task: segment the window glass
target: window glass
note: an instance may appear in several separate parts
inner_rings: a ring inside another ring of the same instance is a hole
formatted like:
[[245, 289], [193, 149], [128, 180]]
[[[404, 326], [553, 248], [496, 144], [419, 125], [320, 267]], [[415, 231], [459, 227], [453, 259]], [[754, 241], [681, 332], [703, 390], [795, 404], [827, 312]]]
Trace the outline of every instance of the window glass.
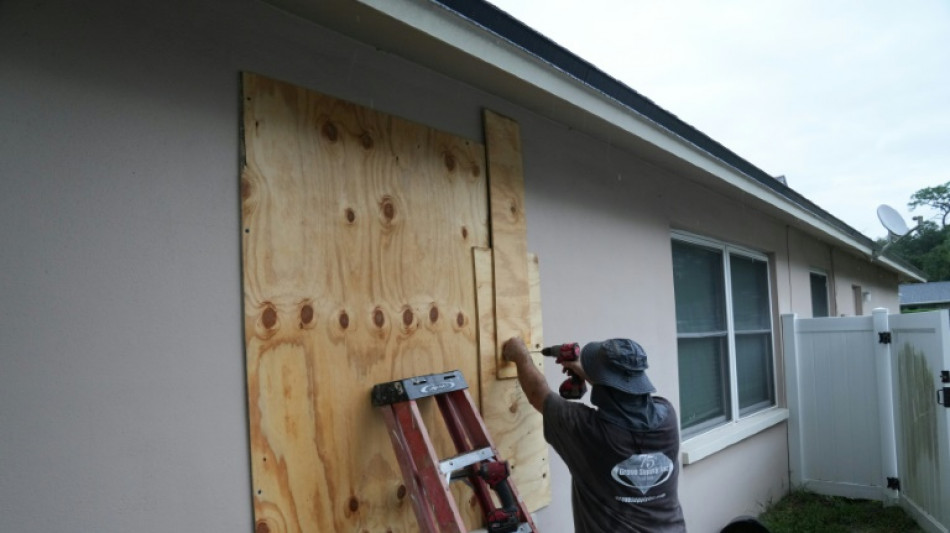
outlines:
[[672, 244], [675, 303], [677, 323], [681, 426], [686, 437], [775, 405], [772, 321], [768, 262], [766, 258], [721, 243], [675, 239]]
[[726, 328], [726, 313], [722, 254], [721, 250], [714, 250], [678, 242], [673, 242], [674, 284], [677, 324], [677, 332], [688, 333], [718, 331], [724, 332]]
[[740, 416], [774, 405], [772, 357], [771, 348], [772, 342], [770, 333], [760, 333], [744, 334], [736, 333], [736, 365]]
[[760, 330], [769, 330], [771, 326], [771, 318], [769, 310], [770, 300], [768, 290], [768, 280], [767, 263], [763, 260], [759, 260], [734, 254], [730, 256], [731, 270], [732, 302], [735, 327], [737, 331]]
[[830, 315], [828, 290], [827, 275], [811, 271], [810, 276], [812, 311], [812, 317], [826, 317]]
[[730, 390], [728, 384], [728, 364], [726, 335], [703, 338], [681, 338], [678, 342], [678, 358], [680, 373], [680, 407], [681, 423], [683, 427], [704, 427], [721, 423], [727, 421], [730, 414]]

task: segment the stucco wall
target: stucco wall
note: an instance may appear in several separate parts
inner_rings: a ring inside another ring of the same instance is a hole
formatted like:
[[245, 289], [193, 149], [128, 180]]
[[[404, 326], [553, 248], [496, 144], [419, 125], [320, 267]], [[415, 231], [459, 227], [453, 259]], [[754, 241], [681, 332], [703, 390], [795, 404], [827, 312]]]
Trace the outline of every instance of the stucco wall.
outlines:
[[[788, 280], [784, 226], [743, 204], [644, 163], [634, 157], [553, 125], [525, 132], [529, 247], [540, 255], [546, 341], [589, 340], [619, 335], [633, 337], [643, 345], [650, 357], [650, 375], [662, 395], [679, 404], [671, 249], [671, 229], [683, 230], [750, 247], [770, 255], [779, 279]], [[738, 514], [757, 514], [765, 503], [779, 499], [788, 488], [787, 442], [784, 423], [683, 469], [680, 494], [691, 532], [715, 532]], [[788, 301], [787, 280], [774, 286], [783, 313]], [[569, 501], [569, 489], [554, 482], [555, 498]], [[554, 476], [563, 471], [558, 458], [553, 456]], [[550, 382], [558, 380], [557, 368], [547, 368]], [[558, 146], [574, 146], [570, 152], [551, 148]]]
[[[30, 532], [115, 531], [252, 531], [241, 300], [238, 180], [238, 71], [250, 70], [331, 94], [470, 138], [481, 138], [481, 108], [490, 106], [521, 123], [525, 160], [529, 249], [540, 256], [545, 336], [548, 343], [622, 335], [636, 338], [650, 353], [650, 375], [662, 394], [679, 404], [669, 231], [679, 228], [768, 252], [774, 263], [776, 313], [811, 308], [796, 296], [813, 260], [797, 258], [795, 250], [814, 245], [788, 246], [789, 229], [738, 200], [731, 200], [547, 119], [256, 2], [90, 2], [0, 2], [0, 154], [3, 190], [0, 204], [0, 428], [0, 512], [5, 530]], [[784, 424], [684, 469], [680, 492], [692, 533], [714, 532], [732, 516], [753, 512], [788, 488]], [[561, 463], [553, 456], [554, 505], [538, 513], [538, 525], [546, 531], [562, 531], [569, 512], [568, 479]], [[847, 272], [837, 279], [849, 287], [856, 278], [886, 299], [890, 278], [873, 267], [835, 255], [835, 267]], [[546, 370], [553, 386], [564, 378], [552, 364]]]

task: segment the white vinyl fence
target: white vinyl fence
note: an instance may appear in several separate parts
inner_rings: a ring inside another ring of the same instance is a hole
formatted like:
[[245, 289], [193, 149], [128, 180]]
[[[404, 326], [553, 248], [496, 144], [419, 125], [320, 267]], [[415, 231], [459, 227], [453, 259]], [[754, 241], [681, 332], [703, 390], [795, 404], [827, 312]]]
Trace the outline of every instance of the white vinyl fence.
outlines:
[[789, 448], [792, 485], [824, 494], [899, 502], [929, 532], [950, 533], [950, 409], [939, 404], [946, 386], [950, 393], [950, 384], [942, 381], [941, 371], [950, 370], [950, 315], [945, 311], [889, 316], [886, 309], [876, 309], [872, 316], [804, 319], [791, 315], [782, 315], [787, 397], [789, 412]]

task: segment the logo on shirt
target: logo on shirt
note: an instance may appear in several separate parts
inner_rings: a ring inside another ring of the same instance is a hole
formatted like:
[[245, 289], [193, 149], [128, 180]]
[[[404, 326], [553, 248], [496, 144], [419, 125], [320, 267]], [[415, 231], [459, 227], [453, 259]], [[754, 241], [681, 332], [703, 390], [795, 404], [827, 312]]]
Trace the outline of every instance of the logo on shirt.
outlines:
[[644, 495], [652, 488], [657, 486], [668, 480], [674, 471], [675, 465], [667, 456], [658, 452], [646, 454], [635, 454], [614, 466], [611, 472], [612, 477], [619, 483], [625, 486], [638, 489]]

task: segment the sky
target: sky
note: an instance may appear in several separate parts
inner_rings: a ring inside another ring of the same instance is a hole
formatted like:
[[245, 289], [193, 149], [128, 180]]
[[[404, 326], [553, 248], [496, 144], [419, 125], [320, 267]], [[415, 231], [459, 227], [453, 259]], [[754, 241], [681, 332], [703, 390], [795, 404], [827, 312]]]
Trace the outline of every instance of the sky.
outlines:
[[925, 208], [907, 209], [914, 192], [950, 181], [950, 0], [583, 0], [488, 0], [495, 5], [633, 89], [773, 176], [785, 175], [788, 185], [855, 229], [874, 239], [888, 235], [875, 214], [879, 205], [888, 204], [901, 214], [910, 228], [916, 215], [940, 223], [936, 212]]

